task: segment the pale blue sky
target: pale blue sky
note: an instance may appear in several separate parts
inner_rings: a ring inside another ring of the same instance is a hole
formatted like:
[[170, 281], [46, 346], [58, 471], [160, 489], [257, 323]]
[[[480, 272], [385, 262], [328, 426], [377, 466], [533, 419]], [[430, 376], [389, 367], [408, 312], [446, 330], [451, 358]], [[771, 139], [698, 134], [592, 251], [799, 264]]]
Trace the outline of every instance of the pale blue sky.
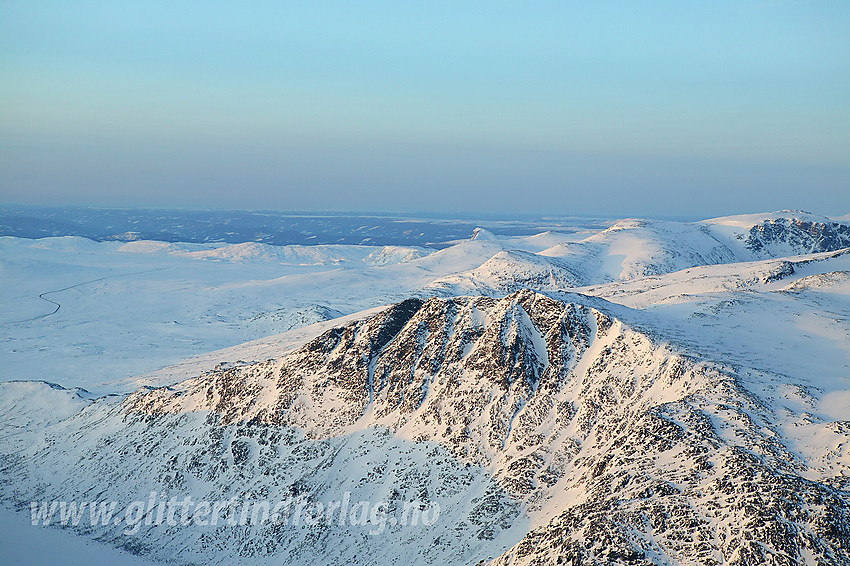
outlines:
[[0, 187], [3, 202], [243, 208], [703, 215], [793, 207], [844, 215], [850, 207], [850, 1], [495, 2], [179, 2], [0, 1]]

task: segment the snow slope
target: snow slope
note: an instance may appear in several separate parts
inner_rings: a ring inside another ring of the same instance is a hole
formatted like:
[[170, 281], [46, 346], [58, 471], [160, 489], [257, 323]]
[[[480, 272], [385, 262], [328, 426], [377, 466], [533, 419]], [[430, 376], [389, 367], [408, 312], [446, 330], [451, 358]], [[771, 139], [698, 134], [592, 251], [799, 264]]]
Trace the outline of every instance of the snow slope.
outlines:
[[[391, 528], [372, 540], [356, 528], [246, 529], [226, 526], [212, 532], [192, 527], [144, 526], [137, 542], [113, 525], [96, 526], [91, 534], [120, 547], [132, 544], [148, 556], [185, 562], [270, 564], [473, 563], [516, 564], [617, 562], [656, 564], [846, 563], [844, 550], [850, 541], [850, 463], [846, 414], [817, 405], [848, 384], [835, 376], [802, 376], [767, 369], [724, 358], [711, 339], [715, 321], [696, 318], [702, 329], [679, 336], [681, 313], [636, 308], [646, 293], [659, 293], [666, 280], [673, 298], [685, 284], [711, 299], [717, 293], [772, 293], [793, 305], [808, 300], [788, 285], [816, 283], [825, 314], [846, 325], [846, 291], [839, 276], [817, 277], [844, 265], [846, 254], [826, 254], [784, 262], [715, 267], [597, 288], [597, 297], [574, 293], [539, 294], [524, 289], [500, 299], [481, 297], [412, 299], [328, 330], [275, 360], [222, 367], [172, 387], [138, 391], [121, 402], [97, 401], [62, 421], [25, 434], [38, 436], [28, 447], [2, 442], [4, 497], [18, 502], [92, 495], [128, 502], [151, 490], [214, 500], [262, 493], [275, 499], [295, 489], [319, 501], [332, 500], [348, 489], [360, 497], [406, 501], [426, 494], [446, 511], [430, 529]], [[757, 301], [738, 305], [755, 330], [764, 322], [752, 314], [764, 307]], [[707, 339], [699, 355], [690, 351], [702, 331]], [[57, 446], [50, 438], [75, 438], [74, 445]], [[831, 346], [843, 351], [848, 341], [839, 339]], [[619, 304], [600, 297], [627, 297]]]
[[737, 259], [724, 244], [698, 225], [685, 223], [639, 220], [623, 220], [598, 234], [576, 243], [558, 244], [539, 253], [544, 256], [558, 258], [580, 269], [583, 282], [587, 283], [630, 279], [661, 273], [665, 273], [696, 265], [726, 263]]
[[474, 237], [438, 251], [398, 246], [271, 246], [264, 244], [181, 244], [146, 241], [100, 243], [73, 237], [34, 240], [0, 237], [0, 285], [4, 299], [0, 308], [0, 346], [3, 358], [0, 380], [44, 380], [106, 393], [117, 390], [108, 384], [175, 364], [186, 358], [414, 296], [473, 294], [500, 296], [524, 287], [547, 291], [662, 274], [700, 265], [728, 263], [845, 247], [848, 224], [807, 214], [786, 212], [685, 223], [626, 219], [593, 236], [582, 237], [572, 233], [548, 232], [530, 236], [503, 237], [479, 230]]
[[[231, 246], [150, 242], [96, 243], [74, 237], [39, 240], [0, 239], [4, 363], [0, 393], [0, 496], [7, 505], [26, 505], [33, 500], [113, 499], [124, 505], [153, 491], [198, 499], [281, 499], [295, 493], [326, 504], [348, 494], [371, 501], [440, 503], [440, 520], [429, 528], [394, 525], [374, 536], [362, 525], [238, 526], [146, 525], [134, 536], [113, 524], [74, 529], [75, 534], [159, 560], [181, 563], [312, 564], [557, 564], [846, 564], [850, 535], [850, 254], [846, 223], [792, 211], [686, 223], [626, 219], [591, 237], [554, 233], [508, 238], [477, 230], [474, 238], [434, 252], [405, 248]], [[101, 393], [135, 391], [129, 395], [99, 397], [77, 387]]]
[[108, 392], [101, 384], [151, 371], [196, 355], [397, 300], [426, 285], [436, 277], [482, 263], [495, 252], [473, 250], [425, 264], [422, 250], [399, 247], [321, 246], [307, 254], [306, 247], [290, 246], [281, 251], [262, 244], [231, 246], [150, 242], [94, 242], [80, 238], [52, 238], [33, 240], [0, 237], [0, 283], [3, 299], [0, 311], [3, 362], [0, 380], [43, 380]]
[[804, 211], [787, 210], [772, 213], [723, 217], [704, 221], [700, 224], [709, 228], [712, 234], [725, 240], [730, 247], [734, 249], [741, 259], [761, 259], [835, 250], [850, 246], [850, 224], [846, 220], [834, 219], [809, 213]]
[[[850, 223], [796, 211], [782, 211], [774, 213], [727, 217], [692, 223], [637, 219], [621, 220], [600, 233], [578, 240], [574, 235], [549, 232], [529, 237], [500, 237], [490, 234], [484, 241], [497, 243], [514, 256], [494, 256], [485, 264], [435, 282], [434, 286], [465, 292], [505, 293], [514, 290], [519, 286], [541, 289], [627, 280], [668, 273], [702, 265], [714, 265], [836, 250], [850, 246]], [[554, 282], [545, 276], [549, 271], [561, 275]]]

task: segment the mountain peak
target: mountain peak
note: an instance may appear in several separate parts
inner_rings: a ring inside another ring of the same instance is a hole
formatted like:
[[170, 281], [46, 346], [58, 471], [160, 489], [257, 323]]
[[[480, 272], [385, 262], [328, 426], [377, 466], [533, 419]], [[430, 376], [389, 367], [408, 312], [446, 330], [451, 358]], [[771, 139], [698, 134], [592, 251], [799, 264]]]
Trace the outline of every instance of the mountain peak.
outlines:
[[496, 236], [491, 232], [485, 229], [480, 227], [476, 227], [473, 231], [472, 240], [497, 240]]

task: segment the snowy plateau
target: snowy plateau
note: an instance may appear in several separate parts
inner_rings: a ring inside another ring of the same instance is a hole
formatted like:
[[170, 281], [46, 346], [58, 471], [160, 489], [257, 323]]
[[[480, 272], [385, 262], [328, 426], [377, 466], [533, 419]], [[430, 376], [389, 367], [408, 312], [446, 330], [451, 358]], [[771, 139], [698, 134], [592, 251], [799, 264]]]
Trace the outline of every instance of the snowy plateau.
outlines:
[[[388, 564], [551, 565], [619, 564], [642, 565], [850, 565], [850, 221], [791, 210], [689, 222], [625, 219], [604, 227], [508, 234], [483, 229], [441, 244], [293, 244], [94, 240], [80, 236], [0, 237], [0, 356], [0, 563], [332, 565]], [[132, 533], [116, 522], [31, 526], [31, 502], [118, 502], [117, 515], [152, 492], [201, 501], [280, 501], [296, 496], [326, 504], [344, 499], [385, 502], [389, 511], [413, 502], [441, 510], [432, 524], [387, 523], [380, 529], [340, 522], [236, 524], [143, 523]]]

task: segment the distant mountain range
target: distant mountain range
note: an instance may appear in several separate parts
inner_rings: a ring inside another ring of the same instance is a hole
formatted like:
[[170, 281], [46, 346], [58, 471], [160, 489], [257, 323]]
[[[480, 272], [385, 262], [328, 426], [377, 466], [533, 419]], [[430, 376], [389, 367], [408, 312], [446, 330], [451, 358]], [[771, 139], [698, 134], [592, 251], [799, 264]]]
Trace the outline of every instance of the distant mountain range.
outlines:
[[477, 217], [403, 214], [365, 214], [328, 212], [288, 213], [281, 212], [132, 209], [85, 207], [26, 207], [6, 205], [0, 207], [0, 235], [33, 238], [80, 236], [96, 241], [120, 241], [153, 240], [169, 242], [205, 243], [216, 242], [233, 243], [258, 242], [274, 245], [313, 245], [320, 244], [446, 246], [446, 242], [466, 238], [480, 222], [505, 235], [525, 234], [532, 230], [558, 229], [572, 232], [577, 227], [603, 229], [607, 219], [590, 217], [541, 218], [532, 216], [507, 218], [482, 215]]

